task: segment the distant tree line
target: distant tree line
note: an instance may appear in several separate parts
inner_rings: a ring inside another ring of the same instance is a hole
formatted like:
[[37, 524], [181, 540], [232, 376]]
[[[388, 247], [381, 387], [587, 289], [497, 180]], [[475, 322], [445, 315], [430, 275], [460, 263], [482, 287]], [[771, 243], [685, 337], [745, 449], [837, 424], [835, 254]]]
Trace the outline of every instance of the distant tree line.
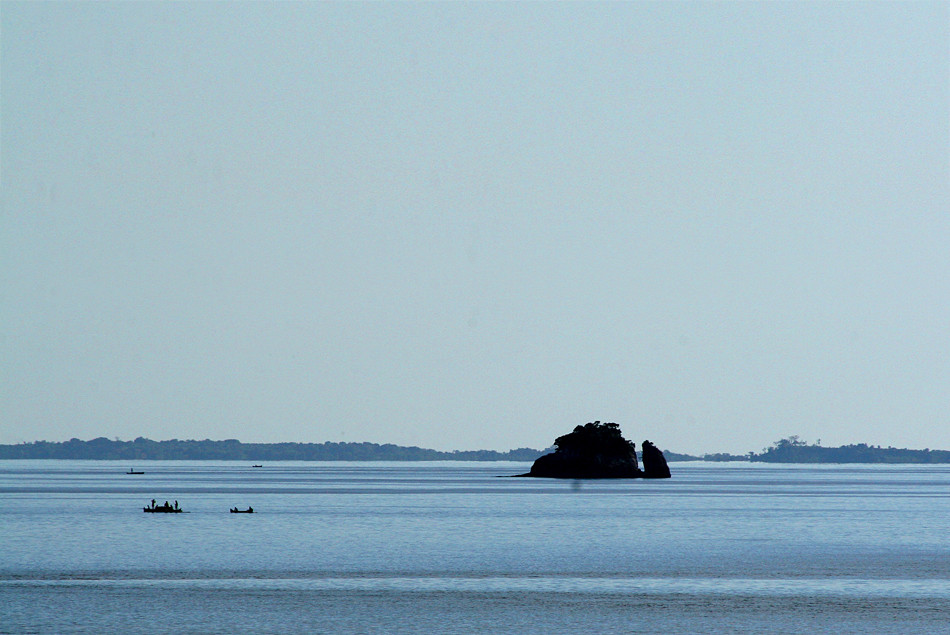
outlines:
[[748, 459], [754, 462], [792, 463], [912, 463], [916, 464], [937, 463], [950, 463], [950, 451], [925, 449], [921, 450], [874, 446], [863, 443], [833, 447], [822, 447], [820, 441], [812, 445], [794, 435], [778, 441], [758, 454], [750, 453]]
[[[100, 437], [87, 441], [74, 438], [64, 442], [39, 441], [0, 446], [0, 459], [80, 459], [133, 461], [140, 460], [242, 460], [258, 462], [283, 460], [302, 461], [429, 461], [448, 460], [471, 461], [508, 461], [531, 462], [553, 449], [540, 450], [521, 448], [505, 452], [483, 450], [447, 452], [410, 446], [369, 443], [243, 443], [234, 439], [220, 441], [204, 440], [177, 440], [155, 441], [140, 437], [132, 441], [111, 440]], [[760, 452], [737, 455], [723, 453], [698, 456], [663, 451], [668, 461], [743, 461], [785, 463], [950, 463], [950, 450], [919, 450], [874, 446], [862, 443], [837, 447], [827, 447], [802, 441], [797, 435], [780, 440]]]
[[447, 452], [410, 446], [368, 443], [243, 443], [234, 439], [220, 441], [206, 440], [174, 440], [156, 441], [140, 437], [132, 441], [109, 440], [105, 436], [86, 441], [75, 438], [65, 442], [38, 441], [11, 445], [0, 445], [0, 459], [82, 459], [105, 460], [242, 460], [253, 461], [282, 460], [305, 461], [430, 461], [447, 460], [478, 461], [533, 461], [547, 451], [521, 448], [505, 452], [485, 450]]

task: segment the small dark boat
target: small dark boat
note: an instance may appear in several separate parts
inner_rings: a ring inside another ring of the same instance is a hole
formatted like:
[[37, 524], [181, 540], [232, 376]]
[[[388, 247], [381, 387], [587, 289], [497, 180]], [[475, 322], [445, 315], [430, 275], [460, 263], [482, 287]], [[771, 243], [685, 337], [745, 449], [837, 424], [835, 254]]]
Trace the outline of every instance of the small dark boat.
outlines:
[[161, 505], [156, 505], [155, 500], [151, 500], [151, 505], [143, 508], [143, 512], [148, 513], [182, 513], [183, 511], [178, 505], [178, 501], [175, 501], [173, 506], [166, 501]]
[[126, 474], [133, 475], [140, 475], [144, 474], [144, 471], [134, 471], [134, 470], [130, 468], [128, 472], [126, 472]]
[[263, 466], [261, 465], [252, 465], [253, 468], [260, 468]]
[[254, 513], [253, 508], [249, 506], [246, 510], [241, 510], [236, 507], [229, 509], [230, 513]]

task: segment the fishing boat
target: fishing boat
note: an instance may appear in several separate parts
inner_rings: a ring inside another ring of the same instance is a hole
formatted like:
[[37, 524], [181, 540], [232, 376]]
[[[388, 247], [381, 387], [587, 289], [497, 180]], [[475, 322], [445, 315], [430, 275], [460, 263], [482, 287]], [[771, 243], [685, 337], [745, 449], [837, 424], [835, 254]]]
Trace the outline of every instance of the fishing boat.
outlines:
[[140, 475], [144, 474], [144, 471], [136, 471], [131, 468], [130, 468], [128, 472], [126, 472], [126, 474], [131, 475]]
[[174, 502], [174, 505], [170, 505], [167, 501], [162, 505], [157, 505], [153, 499], [151, 502], [151, 506], [147, 506], [143, 508], [143, 512], [148, 513], [182, 513], [183, 511], [178, 505], [177, 501]]
[[254, 513], [253, 508], [249, 506], [246, 510], [241, 510], [236, 507], [229, 509], [230, 513]]

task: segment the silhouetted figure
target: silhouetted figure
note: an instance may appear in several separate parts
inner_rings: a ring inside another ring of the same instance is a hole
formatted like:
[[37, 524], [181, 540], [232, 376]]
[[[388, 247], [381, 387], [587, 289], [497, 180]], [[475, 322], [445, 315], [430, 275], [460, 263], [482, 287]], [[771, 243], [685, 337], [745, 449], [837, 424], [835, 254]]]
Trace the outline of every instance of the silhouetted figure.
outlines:
[[176, 499], [174, 502], [174, 507], [177, 511], [178, 507], [178, 503]]
[[151, 507], [154, 508], [155, 508], [156, 504], [156, 500], [154, 499], [152, 499], [151, 502]]

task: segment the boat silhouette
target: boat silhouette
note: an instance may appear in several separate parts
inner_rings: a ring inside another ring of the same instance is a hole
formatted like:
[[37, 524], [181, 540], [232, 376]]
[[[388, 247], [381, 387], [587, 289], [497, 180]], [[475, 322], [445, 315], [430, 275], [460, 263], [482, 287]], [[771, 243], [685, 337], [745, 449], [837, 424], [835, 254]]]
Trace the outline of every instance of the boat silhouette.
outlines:
[[174, 505], [170, 505], [167, 500], [163, 505], [156, 505], [156, 501], [153, 499], [150, 506], [143, 507], [143, 512], [148, 513], [183, 513], [183, 510], [178, 505], [178, 501], [174, 501]]

